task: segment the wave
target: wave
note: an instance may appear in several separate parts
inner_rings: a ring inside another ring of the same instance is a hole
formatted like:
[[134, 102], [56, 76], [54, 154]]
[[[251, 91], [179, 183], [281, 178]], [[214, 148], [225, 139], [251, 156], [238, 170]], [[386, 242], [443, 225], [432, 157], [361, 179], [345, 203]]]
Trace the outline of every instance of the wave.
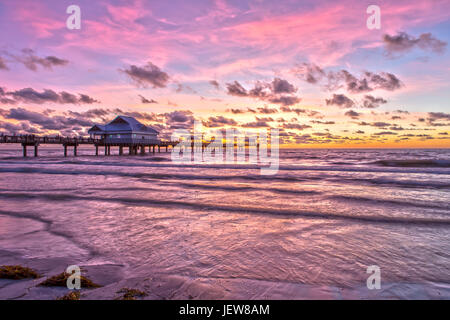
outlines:
[[369, 163], [371, 164], [388, 167], [402, 167], [435, 168], [450, 168], [450, 160], [429, 160], [418, 159], [414, 160], [380, 160]]
[[[239, 170], [246, 170], [250, 172], [254, 172], [259, 175], [260, 165], [250, 164], [231, 164], [227, 163], [221, 164], [210, 164], [198, 163], [178, 164], [170, 162], [163, 163], [162, 158], [155, 161], [144, 159], [138, 161], [140, 162], [98, 161], [67, 160], [51, 162], [27, 161], [2, 162], [3, 165], [42, 165], [48, 166], [61, 165], [101, 166], [106, 167], [155, 168], [181, 168], [204, 169]], [[372, 166], [355, 166], [355, 164], [339, 165], [279, 165], [279, 172], [287, 171], [336, 172], [350, 172], [373, 173], [394, 173], [417, 174], [429, 174], [450, 175], [450, 170], [444, 165], [447, 160], [433, 160], [434, 162], [441, 163], [440, 166], [431, 167], [389, 167], [378, 164], [379, 168], [372, 165], [381, 161], [371, 162]], [[270, 177], [278, 176], [276, 175]]]
[[414, 202], [403, 201], [399, 200], [379, 199], [370, 198], [357, 196], [335, 195], [333, 196], [328, 196], [327, 199], [342, 201], [351, 201], [360, 202], [377, 205], [385, 205], [385, 204], [405, 207], [410, 207], [430, 209], [450, 210], [450, 205], [447, 203], [444, 205], [429, 204]]
[[7, 173], [40, 174], [71, 175], [109, 176], [128, 177], [142, 179], [172, 180], [176, 179], [183, 180], [202, 180], [225, 181], [229, 180], [246, 181], [259, 181], [263, 180], [270, 181], [294, 181], [296, 182], [314, 180], [320, 180], [323, 178], [317, 177], [302, 178], [293, 176], [262, 176], [258, 174], [238, 175], [207, 175], [200, 172], [197, 174], [160, 172], [136, 172], [136, 170], [128, 171], [98, 170], [100, 171], [55, 169], [48, 169], [32, 167], [16, 167], [12, 168], [0, 168], [0, 172]]
[[450, 184], [448, 181], [412, 180], [381, 178], [349, 178], [345, 176], [328, 173], [312, 176], [300, 176], [283, 174], [279, 174], [271, 176], [264, 176], [260, 175], [256, 172], [244, 175], [240, 174], [236, 175], [212, 175], [199, 172], [198, 174], [194, 173], [160, 172], [136, 172], [136, 170], [128, 171], [98, 170], [88, 170], [48, 169], [33, 167], [15, 167], [11, 168], [5, 167], [0, 169], [0, 172], [6, 173], [41, 174], [70, 175], [109, 176], [127, 177], [141, 179], [171, 180], [224, 181], [263, 182], [299, 182], [322, 181], [326, 180], [338, 183], [365, 184], [370, 184], [392, 186], [403, 188], [421, 188], [450, 189]]
[[371, 178], [366, 179], [362, 178], [344, 178], [332, 179], [330, 180], [340, 183], [346, 182], [356, 184], [370, 184], [374, 185], [392, 187], [406, 188], [410, 188], [441, 189], [450, 189], [450, 184], [447, 180], [442, 182], [433, 180], [434, 181], [426, 180], [406, 180], [400, 179], [378, 178]]
[[[301, 195], [317, 195], [322, 194], [322, 192], [311, 190], [301, 190], [277, 188], [267, 187], [269, 188], [260, 188], [252, 186], [221, 185], [192, 183], [182, 183], [178, 181], [171, 183], [166, 181], [159, 184], [159, 185], [180, 187], [198, 190], [217, 190], [230, 192], [253, 191], [268, 192], [284, 194]], [[124, 187], [86, 187], [83, 191], [113, 191], [117, 192], [140, 191], [150, 191], [159, 192], [163, 190], [159, 188], [128, 186]], [[4, 192], [8, 193], [15, 192], [22, 192], [24, 191], [32, 193], [52, 192], [73, 191], [73, 188], [60, 188], [52, 189], [54, 188], [38, 189], [8, 189], [0, 188], [0, 192]]]
[[321, 194], [321, 192], [312, 190], [298, 190], [292, 189], [272, 188], [274, 187], [266, 188], [260, 188], [251, 186], [219, 185], [214, 185], [208, 184], [208, 185], [192, 183], [177, 183], [177, 186], [181, 186], [186, 188], [199, 189], [211, 190], [232, 191], [258, 191], [278, 193], [282, 194], [305, 195], [316, 195]]
[[157, 162], [168, 161], [168, 159], [164, 157], [163, 157], [154, 156], [154, 157], [149, 158], [151, 159], [147, 159], [148, 161]]
[[421, 224], [428, 224], [446, 226], [450, 226], [450, 219], [417, 218], [405, 217], [358, 215], [351, 215], [327, 212], [319, 212], [284, 209], [263, 208], [257, 207], [242, 206], [222, 205], [174, 200], [146, 199], [123, 197], [114, 197], [114, 198], [91, 196], [82, 196], [71, 194], [40, 194], [18, 193], [0, 193], [0, 198], [15, 199], [35, 199], [49, 201], [60, 201], [64, 202], [71, 201], [94, 201], [120, 203], [125, 205], [157, 207], [168, 207], [183, 208], [195, 210], [211, 211], [232, 212], [246, 214], [259, 214], [294, 218], [329, 219], [348, 220], [361, 222], [380, 223], [410, 224], [414, 225]]

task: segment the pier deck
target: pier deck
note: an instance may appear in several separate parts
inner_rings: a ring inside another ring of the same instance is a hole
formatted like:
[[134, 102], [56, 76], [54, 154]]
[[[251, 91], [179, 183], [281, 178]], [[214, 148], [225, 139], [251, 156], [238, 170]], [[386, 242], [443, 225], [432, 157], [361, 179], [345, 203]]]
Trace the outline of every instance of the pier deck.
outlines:
[[29, 146], [34, 148], [34, 156], [38, 157], [38, 147], [45, 144], [62, 145], [64, 152], [64, 156], [67, 157], [68, 151], [68, 147], [73, 147], [73, 155], [77, 157], [77, 149], [79, 145], [91, 145], [95, 146], [95, 155], [98, 156], [100, 147], [104, 147], [104, 155], [111, 155], [111, 147], [119, 147], [119, 155], [124, 155], [123, 148], [128, 148], [128, 155], [145, 154], [146, 149], [148, 146], [150, 152], [156, 153], [156, 147], [160, 153], [163, 147], [167, 153], [169, 151], [169, 147], [173, 148], [179, 142], [177, 141], [125, 141], [102, 139], [84, 138], [80, 137], [76, 138], [57, 136], [45, 136], [23, 135], [0, 135], [0, 144], [22, 144], [23, 156], [27, 157], [27, 147]]

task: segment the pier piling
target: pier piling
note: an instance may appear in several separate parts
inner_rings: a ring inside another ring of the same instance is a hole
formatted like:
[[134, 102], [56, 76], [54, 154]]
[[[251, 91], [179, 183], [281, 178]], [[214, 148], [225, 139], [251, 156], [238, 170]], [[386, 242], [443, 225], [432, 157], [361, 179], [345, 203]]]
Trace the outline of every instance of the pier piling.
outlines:
[[129, 147], [129, 155], [137, 155], [140, 147], [140, 154], [146, 154], [146, 148], [149, 148], [148, 152], [155, 154], [156, 152], [156, 147], [158, 147], [158, 153], [160, 153], [162, 147], [166, 149], [166, 152], [169, 152], [169, 146], [173, 148], [179, 141], [140, 141], [135, 144], [137, 142], [129, 141], [115, 141], [109, 142], [104, 139], [87, 138], [79, 137], [44, 136], [24, 135], [2, 135], [0, 138], [0, 143], [17, 144], [21, 144], [22, 147], [23, 157], [27, 157], [28, 153], [27, 146], [34, 147], [34, 157], [39, 157], [39, 146], [43, 144], [61, 145], [64, 149], [64, 157], [68, 157], [68, 147], [74, 147], [73, 154], [76, 157], [78, 153], [78, 147], [80, 144], [87, 145], [93, 145], [95, 148], [95, 156], [99, 156], [99, 147], [105, 147], [105, 155], [111, 155], [111, 147], [119, 147], [119, 155], [124, 155], [124, 147]]

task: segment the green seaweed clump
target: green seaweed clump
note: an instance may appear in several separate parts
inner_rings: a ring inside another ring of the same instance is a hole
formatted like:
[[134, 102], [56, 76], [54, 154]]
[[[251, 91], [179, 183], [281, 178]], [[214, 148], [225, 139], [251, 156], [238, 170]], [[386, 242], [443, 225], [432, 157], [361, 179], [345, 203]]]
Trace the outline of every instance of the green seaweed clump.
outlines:
[[137, 297], [143, 297], [148, 295], [144, 292], [136, 289], [123, 288], [115, 293], [117, 293], [123, 294], [122, 295], [119, 299], [122, 300], [136, 300]]
[[35, 279], [40, 277], [40, 275], [33, 270], [27, 267], [23, 267], [19, 265], [10, 266], [6, 265], [2, 265], [4, 266], [0, 266], [0, 279], [10, 279], [19, 280], [31, 278]]
[[[58, 287], [67, 287], [67, 281], [71, 274], [64, 272], [62, 273], [49, 278], [43, 282], [39, 284], [39, 286]], [[97, 288], [101, 287], [101, 286], [93, 282], [89, 279], [83, 276], [80, 276], [81, 286], [81, 288]]]
[[78, 291], [71, 291], [71, 292], [61, 297], [57, 298], [57, 300], [80, 300], [80, 292]]

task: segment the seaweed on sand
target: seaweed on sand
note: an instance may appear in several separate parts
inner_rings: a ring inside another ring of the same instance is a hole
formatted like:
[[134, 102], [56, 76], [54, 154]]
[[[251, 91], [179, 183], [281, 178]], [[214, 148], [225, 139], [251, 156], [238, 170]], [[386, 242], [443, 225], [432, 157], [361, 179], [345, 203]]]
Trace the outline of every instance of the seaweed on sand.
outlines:
[[71, 291], [71, 292], [63, 296], [56, 299], [57, 300], [80, 300], [80, 292], [78, 291]]
[[147, 296], [147, 293], [144, 292], [137, 289], [122, 288], [122, 289], [116, 292], [121, 294], [123, 295], [119, 298], [117, 299], [124, 300], [136, 300], [137, 297], [142, 297]]
[[[71, 274], [64, 272], [63, 273], [53, 276], [47, 279], [43, 282], [39, 284], [39, 286], [43, 286], [54, 287], [52, 286], [61, 287], [66, 287], [67, 285], [67, 280], [71, 275]], [[81, 288], [97, 288], [101, 287], [101, 286], [93, 282], [89, 279], [83, 276], [80, 276], [81, 286]]]
[[38, 273], [31, 269], [27, 267], [23, 267], [19, 265], [11, 265], [13, 266], [6, 265], [2, 265], [4, 266], [0, 266], [0, 279], [11, 279], [18, 280], [31, 278], [35, 279], [41, 277]]

